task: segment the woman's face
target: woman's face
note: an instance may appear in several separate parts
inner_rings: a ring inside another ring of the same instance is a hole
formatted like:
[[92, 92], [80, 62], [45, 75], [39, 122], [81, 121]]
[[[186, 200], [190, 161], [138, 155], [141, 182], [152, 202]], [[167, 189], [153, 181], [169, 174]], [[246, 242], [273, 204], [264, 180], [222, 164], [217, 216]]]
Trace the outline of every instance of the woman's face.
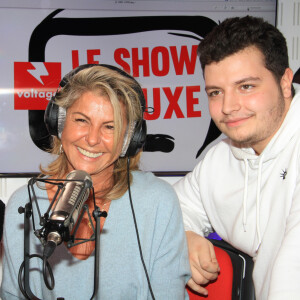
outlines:
[[112, 154], [114, 139], [114, 112], [113, 107], [110, 101], [107, 97], [95, 95], [93, 92], [85, 92], [72, 106], [68, 108], [66, 118], [64, 129], [61, 138], [62, 146], [68, 160], [69, 172], [72, 170], [83, 170], [92, 175], [96, 175], [100, 174], [106, 176], [112, 173], [114, 166], [113, 164], [120, 154], [122, 147], [125, 131], [127, 126], [125, 114], [125, 108], [122, 104], [123, 122], [121, 138], [117, 146], [117, 151], [115, 155]]

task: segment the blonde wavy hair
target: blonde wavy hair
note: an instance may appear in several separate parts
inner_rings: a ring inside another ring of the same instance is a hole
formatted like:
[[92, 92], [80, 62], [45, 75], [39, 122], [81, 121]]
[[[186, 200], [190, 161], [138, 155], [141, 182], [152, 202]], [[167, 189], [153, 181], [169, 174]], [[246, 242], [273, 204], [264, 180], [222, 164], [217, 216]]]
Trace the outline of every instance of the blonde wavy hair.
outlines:
[[[122, 102], [125, 106], [127, 122], [127, 131], [129, 140], [132, 134], [128, 129], [142, 121], [143, 117], [143, 111], [138, 91], [142, 91], [140, 85], [132, 78], [110, 68], [98, 65], [83, 69], [74, 75], [68, 77], [68, 82], [57, 94], [55, 98], [55, 103], [67, 110], [85, 93], [90, 91], [97, 95], [107, 97], [111, 102], [114, 112], [114, 142], [112, 155], [116, 155], [117, 147], [122, 137], [123, 118], [121, 104]], [[103, 192], [102, 198], [111, 200], [120, 198], [128, 189], [127, 176], [127, 162], [128, 158], [126, 157], [120, 157], [115, 161], [113, 174], [114, 184], [112, 188]], [[63, 178], [67, 175], [68, 169], [68, 160], [64, 152], [61, 153], [61, 140], [57, 137], [53, 135], [52, 146], [48, 151], [52, 154], [59, 156], [45, 168], [40, 166], [41, 174], [55, 178]], [[134, 156], [130, 158], [129, 171], [139, 170], [139, 164], [141, 151]], [[132, 181], [132, 176], [130, 172], [130, 184]]]

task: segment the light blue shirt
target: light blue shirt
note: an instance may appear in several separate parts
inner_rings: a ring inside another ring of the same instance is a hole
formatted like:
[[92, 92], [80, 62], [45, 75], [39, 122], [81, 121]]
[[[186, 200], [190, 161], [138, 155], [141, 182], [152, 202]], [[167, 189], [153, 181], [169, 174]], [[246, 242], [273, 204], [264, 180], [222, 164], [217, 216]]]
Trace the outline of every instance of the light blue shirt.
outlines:
[[[133, 175], [133, 183], [131, 187], [131, 192], [144, 259], [155, 298], [163, 300], [170, 299], [189, 299], [185, 289], [185, 285], [190, 276], [186, 239], [183, 227], [182, 216], [177, 197], [171, 186], [166, 182], [156, 177], [151, 173], [136, 171]], [[141, 261], [128, 194], [127, 191], [121, 198], [112, 201], [100, 238], [100, 271], [98, 299], [117, 299], [151, 299], [146, 277]], [[71, 255], [63, 243], [56, 248], [49, 261], [53, 271], [55, 280], [54, 290], [48, 290], [44, 283], [42, 272], [42, 260], [36, 258], [30, 259], [30, 266], [33, 270], [30, 274], [30, 286], [34, 295], [41, 299], [56, 299], [61, 296], [66, 299], [90, 299], [93, 293], [94, 281], [94, 252], [87, 260], [79, 260]], [[23, 298], [17, 282], [19, 268], [23, 260], [23, 232], [24, 215], [18, 213], [18, 206], [24, 206], [28, 201], [27, 185], [14, 192], [8, 203], [5, 216], [4, 235], [3, 279], [1, 289], [2, 300]], [[46, 190], [35, 188], [42, 215], [47, 210], [49, 203]], [[43, 246], [31, 230], [30, 237], [30, 254], [42, 254]], [[36, 217], [36, 228], [40, 228]]]

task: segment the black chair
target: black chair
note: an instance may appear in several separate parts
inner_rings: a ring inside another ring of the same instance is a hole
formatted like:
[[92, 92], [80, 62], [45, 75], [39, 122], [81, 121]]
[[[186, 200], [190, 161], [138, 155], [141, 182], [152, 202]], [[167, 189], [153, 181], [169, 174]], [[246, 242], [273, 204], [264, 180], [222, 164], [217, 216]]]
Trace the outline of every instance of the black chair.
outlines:
[[5, 206], [4, 202], [0, 199], [0, 241], [2, 241], [3, 229], [4, 218]]
[[253, 281], [252, 276], [254, 264], [252, 257], [233, 247], [229, 244], [223, 240], [209, 239], [215, 247], [219, 247], [227, 252], [231, 259], [233, 267], [233, 276], [232, 299], [235, 300], [255, 300], [255, 293]]

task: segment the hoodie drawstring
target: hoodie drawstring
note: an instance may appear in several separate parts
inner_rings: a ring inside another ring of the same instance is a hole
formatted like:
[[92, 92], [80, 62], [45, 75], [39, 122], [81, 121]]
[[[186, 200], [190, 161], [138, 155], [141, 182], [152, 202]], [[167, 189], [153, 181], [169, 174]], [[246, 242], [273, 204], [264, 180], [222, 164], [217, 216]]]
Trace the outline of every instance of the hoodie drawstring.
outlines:
[[[258, 238], [258, 244], [255, 251], [257, 252], [261, 244], [260, 220], [260, 197], [261, 187], [262, 169], [263, 157], [262, 155], [259, 161], [258, 172], [257, 182], [256, 201], [256, 230]], [[249, 164], [247, 158], [244, 158], [245, 168], [244, 192], [243, 205], [243, 224], [244, 232], [246, 232], [247, 216], [247, 205], [248, 189], [249, 169]]]
[[246, 232], [247, 214], [247, 205], [248, 187], [248, 180], [249, 166], [248, 161], [245, 157], [244, 159], [245, 167], [245, 173], [244, 186], [244, 190], [243, 207], [243, 224], [244, 232]]
[[261, 240], [260, 225], [260, 199], [261, 185], [262, 169], [263, 155], [262, 155], [259, 161], [258, 175], [257, 184], [256, 203], [256, 227], [258, 238], [258, 244], [255, 251], [257, 252], [261, 244]]

